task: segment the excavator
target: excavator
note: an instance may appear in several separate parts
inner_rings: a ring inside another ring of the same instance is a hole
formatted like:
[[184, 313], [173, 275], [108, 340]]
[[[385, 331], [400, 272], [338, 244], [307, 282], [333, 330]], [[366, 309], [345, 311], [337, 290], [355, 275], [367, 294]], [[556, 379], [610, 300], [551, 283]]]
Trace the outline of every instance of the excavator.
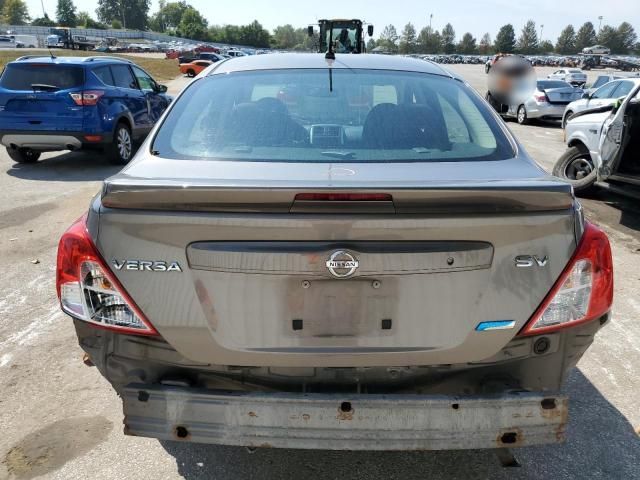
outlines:
[[[332, 20], [323, 19], [318, 21], [319, 33], [318, 52], [332, 55], [335, 53], [364, 53], [366, 48], [363, 28], [364, 22], [358, 19], [330, 19]], [[369, 37], [373, 36], [374, 29], [373, 25], [367, 24], [367, 33]], [[308, 33], [310, 37], [314, 35], [314, 25], [308, 26]]]

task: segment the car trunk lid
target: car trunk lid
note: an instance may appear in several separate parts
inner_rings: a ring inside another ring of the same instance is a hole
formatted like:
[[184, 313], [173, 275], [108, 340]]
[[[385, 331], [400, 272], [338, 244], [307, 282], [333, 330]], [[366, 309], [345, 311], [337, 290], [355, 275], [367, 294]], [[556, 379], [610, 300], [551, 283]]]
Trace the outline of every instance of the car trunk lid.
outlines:
[[576, 88], [570, 87], [562, 87], [560, 88], [551, 88], [543, 90], [551, 104], [567, 104], [573, 101], [580, 99], [582, 96], [582, 90]]
[[[227, 365], [285, 366], [354, 366], [419, 365], [476, 362], [492, 356], [511, 340], [543, 300], [575, 249], [571, 187], [546, 177], [537, 167], [520, 158], [493, 162], [443, 162], [412, 164], [250, 164], [239, 170], [238, 162], [184, 162], [179, 178], [161, 159], [146, 159], [106, 182], [95, 243], [109, 264], [132, 260], [177, 262], [182, 270], [161, 273], [132, 267], [113, 270], [122, 284], [163, 337], [184, 356], [195, 361]], [[296, 194], [318, 192], [383, 192], [382, 200], [362, 200], [371, 211], [350, 210], [345, 204], [327, 214], [324, 205], [307, 205], [300, 211]], [[514, 259], [521, 254], [549, 258], [544, 267], [516, 268]], [[511, 327], [499, 330], [480, 330], [482, 322], [500, 322]], [[154, 181], [141, 174], [153, 165]]]

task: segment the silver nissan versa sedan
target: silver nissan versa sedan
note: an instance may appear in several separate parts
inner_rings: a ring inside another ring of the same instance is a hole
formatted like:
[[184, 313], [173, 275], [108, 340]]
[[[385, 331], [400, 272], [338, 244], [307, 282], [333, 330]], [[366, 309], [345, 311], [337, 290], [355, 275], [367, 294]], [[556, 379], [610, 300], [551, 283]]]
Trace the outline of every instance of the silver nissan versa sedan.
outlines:
[[465, 82], [432, 63], [406, 58], [366, 55], [285, 54], [244, 57], [213, 65], [186, 88], [161, 119], [129, 166], [106, 181], [85, 215], [63, 235], [58, 250], [57, 287], [63, 311], [72, 316], [81, 346], [123, 399], [126, 434], [164, 439], [258, 447], [366, 450], [497, 448], [563, 441], [570, 403], [561, 390], [562, 382], [609, 319], [613, 288], [611, 251], [605, 233], [586, 221], [569, 185], [546, 174], [525, 153], [495, 113]]

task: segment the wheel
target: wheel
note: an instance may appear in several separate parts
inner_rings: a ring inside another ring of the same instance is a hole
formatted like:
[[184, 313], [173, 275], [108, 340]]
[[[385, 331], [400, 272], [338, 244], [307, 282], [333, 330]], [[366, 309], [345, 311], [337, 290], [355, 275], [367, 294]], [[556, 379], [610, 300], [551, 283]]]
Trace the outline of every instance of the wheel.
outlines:
[[28, 148], [22, 148], [14, 149], [7, 146], [7, 152], [12, 160], [18, 163], [35, 163], [40, 157], [41, 153]]
[[133, 141], [130, 128], [124, 122], [120, 122], [117, 126], [114, 135], [113, 144], [109, 158], [110, 162], [117, 165], [126, 165], [132, 158], [134, 151]]
[[562, 127], [563, 129], [566, 128], [566, 124], [568, 119], [573, 115], [573, 113], [572, 111], [568, 111], [564, 116], [562, 122]]
[[191, 69], [190, 68], [187, 72], [187, 76], [190, 77], [195, 77], [195, 71]]
[[593, 190], [596, 179], [596, 171], [589, 153], [585, 148], [575, 146], [567, 149], [563, 155], [559, 158], [554, 167], [553, 171], [553, 175], [567, 181], [572, 184], [576, 193], [585, 194]]
[[517, 122], [522, 125], [526, 125], [529, 121], [527, 117], [527, 114], [526, 109], [524, 105], [520, 105], [518, 108], [517, 113]]

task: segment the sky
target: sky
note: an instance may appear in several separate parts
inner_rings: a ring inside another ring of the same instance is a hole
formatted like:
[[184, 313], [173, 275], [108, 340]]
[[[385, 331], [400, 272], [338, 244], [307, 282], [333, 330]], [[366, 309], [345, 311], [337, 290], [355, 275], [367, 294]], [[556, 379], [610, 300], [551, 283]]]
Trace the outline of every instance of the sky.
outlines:
[[[418, 31], [429, 24], [429, 18], [432, 13], [432, 27], [440, 31], [447, 22], [452, 24], [459, 40], [466, 31], [470, 32], [479, 40], [485, 32], [489, 32], [493, 41], [500, 26], [510, 22], [518, 34], [527, 19], [535, 20], [539, 32], [542, 24], [542, 38], [555, 42], [561, 30], [570, 22], [576, 29], [586, 21], [591, 21], [598, 28], [598, 16], [603, 16], [602, 25], [608, 24], [616, 26], [625, 21], [631, 23], [640, 37], [640, 0], [634, 0], [518, 0], [490, 0], [478, 2], [471, 0], [454, 0], [434, 2], [426, 0], [395, 0], [383, 2], [376, 0], [186, 0], [205, 16], [210, 24], [246, 24], [256, 19], [266, 28], [270, 30], [279, 25], [290, 23], [296, 27], [304, 27], [320, 18], [360, 18], [375, 25], [375, 39], [381, 33], [385, 25], [394, 24], [399, 34], [406, 23], [412, 22]], [[42, 2], [49, 16], [54, 18], [57, 0], [26, 0], [31, 16], [38, 17], [42, 15]], [[73, 0], [79, 10], [86, 10], [95, 16], [96, 0]], [[157, 10], [157, 0], [152, 0], [151, 13]]]

